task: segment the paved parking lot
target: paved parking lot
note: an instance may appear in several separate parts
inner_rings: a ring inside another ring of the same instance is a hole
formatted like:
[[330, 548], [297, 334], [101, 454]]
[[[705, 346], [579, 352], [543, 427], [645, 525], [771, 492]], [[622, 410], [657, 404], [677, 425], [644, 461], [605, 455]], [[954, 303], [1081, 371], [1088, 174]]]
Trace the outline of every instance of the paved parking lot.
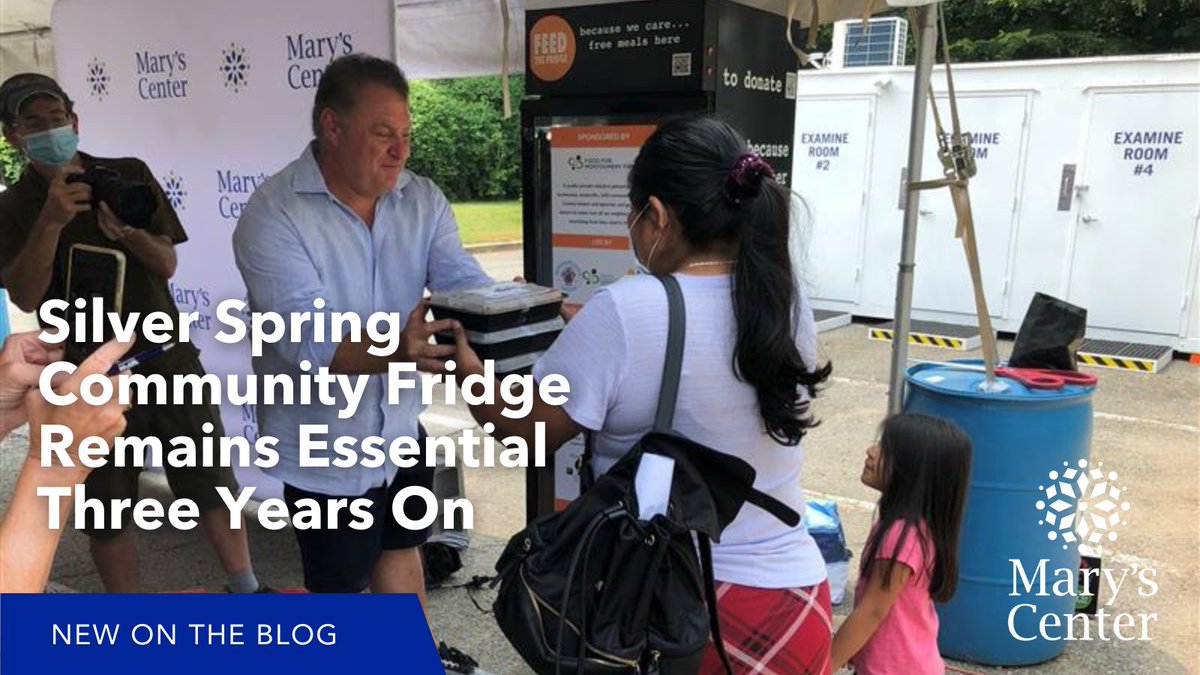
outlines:
[[[1110, 611], [1157, 615], [1147, 642], [1080, 642], [1069, 645], [1061, 658], [1023, 671], [1042, 674], [1200, 673], [1196, 644], [1200, 629], [1200, 585], [1194, 573], [1200, 542], [1200, 367], [1177, 360], [1158, 376], [1095, 369], [1101, 380], [1096, 393], [1092, 456], [1119, 472], [1132, 508], [1118, 541], [1105, 551], [1105, 567], [1155, 569], [1159, 591], [1149, 598], [1124, 589]], [[858, 482], [864, 448], [871, 442], [886, 405], [889, 345], [867, 340], [865, 326], [852, 325], [821, 335], [822, 353], [834, 363], [834, 378], [818, 401], [816, 411], [823, 423], [806, 438], [805, 486], [810, 495], [837, 499], [852, 549], [860, 550], [867, 533], [876, 495]], [[524, 524], [524, 476], [516, 469], [469, 470], [465, 476], [467, 493], [474, 505], [476, 519], [472, 545], [460, 581], [488, 572], [506, 538]], [[435, 635], [477, 656], [488, 670], [500, 673], [527, 673], [488, 615], [479, 612], [462, 589], [432, 591], [428, 610]], [[148, 591], [221, 588], [220, 570], [196, 533], [165, 530], [140, 533], [143, 574]], [[257, 572], [265, 581], [283, 587], [301, 585], [297, 551], [290, 531], [271, 532], [255, 527], [250, 534]], [[73, 532], [66, 534], [52, 576], [56, 591], [100, 592], [83, 537]], [[5, 442], [0, 457], [0, 494], [9, 495], [26, 441], [19, 433]], [[452, 433], [471, 422], [465, 408], [439, 406], [427, 412], [427, 425], [432, 433]], [[480, 256], [497, 278], [510, 278], [520, 272], [519, 253], [503, 252]], [[914, 346], [909, 355], [915, 359], [943, 360], [963, 354]], [[143, 478], [145, 494], [169, 496], [160, 477]], [[958, 670], [984, 673], [1007, 672], [968, 664], [952, 664]], [[484, 590], [476, 598], [487, 608], [491, 595]], [[836, 614], [844, 619], [845, 605]]]
[[[1142, 597], [1129, 586], [1122, 589], [1108, 612], [1155, 615], [1148, 642], [1075, 642], [1055, 661], [1022, 670], [1040, 674], [1200, 673], [1196, 648], [1200, 586], [1193, 571], [1200, 548], [1200, 492], [1200, 368], [1178, 360], [1159, 376], [1095, 369], [1101, 380], [1095, 396], [1092, 458], [1119, 472], [1131, 505], [1127, 525], [1117, 542], [1104, 551], [1104, 566], [1115, 569], [1154, 568], [1159, 590], [1153, 597]], [[868, 531], [877, 494], [859, 483], [864, 449], [872, 440], [886, 405], [889, 344], [867, 340], [865, 326], [852, 325], [822, 335], [823, 354], [834, 363], [834, 377], [815, 407], [822, 422], [806, 439], [805, 486], [810, 495], [837, 500], [852, 550], [860, 551]], [[494, 469], [467, 472], [467, 490], [476, 508], [476, 533], [488, 545], [472, 555], [479, 573], [487, 573], [498, 548], [494, 545], [523, 524], [523, 482], [517, 471]], [[463, 616], [485, 623], [461, 590], [439, 593], [432, 614], [434, 625], [459, 626]], [[509, 660], [507, 647], [486, 634], [479, 634], [478, 651], [495, 653], [497, 665], [521, 671], [519, 661]], [[911, 359], [941, 360], [962, 354], [914, 346]], [[955, 663], [952, 667], [969, 672], [996, 673], [1005, 670]], [[466, 411], [439, 410], [440, 419], [462, 414]], [[465, 644], [472, 644], [474, 631], [462, 631]], [[835, 608], [840, 621], [849, 607]], [[1012, 344], [1002, 343], [1002, 353], [1007, 353]]]

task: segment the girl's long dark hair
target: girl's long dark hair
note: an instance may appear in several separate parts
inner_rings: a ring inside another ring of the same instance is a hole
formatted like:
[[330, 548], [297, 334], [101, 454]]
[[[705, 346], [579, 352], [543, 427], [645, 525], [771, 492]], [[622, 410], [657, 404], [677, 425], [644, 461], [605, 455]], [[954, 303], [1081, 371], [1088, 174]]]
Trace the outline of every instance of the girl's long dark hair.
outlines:
[[[896, 562], [891, 556], [904, 548], [907, 537], [923, 523], [928, 527], [928, 540], [934, 550], [928, 551], [925, 537], [921, 537], [924, 559], [933, 563], [928, 571], [930, 595], [938, 602], [946, 602], [954, 595], [958, 579], [958, 543], [971, 464], [972, 442], [959, 427], [943, 419], [921, 414], [908, 413], [891, 416], [882, 423], [879, 470], [884, 479], [877, 524], [867, 542], [861, 560], [860, 574], [867, 577], [877, 571], [872, 565], [878, 555], [882, 564], [883, 584], [886, 589]], [[894, 550], [880, 551], [883, 538], [895, 523], [903, 523]]]
[[739, 378], [755, 387], [761, 415], [768, 433], [781, 444], [796, 445], [813, 422], [807, 403], [831, 371], [830, 365], [805, 364], [795, 343], [797, 286], [789, 249], [791, 193], [763, 170], [762, 160], [749, 157], [746, 142], [731, 126], [714, 117], [702, 115], [678, 118], [661, 125], [642, 148], [629, 174], [632, 207], [641, 209], [653, 195], [663, 202], [673, 213], [690, 245], [700, 250], [719, 243], [736, 244], [738, 253], [733, 278], [733, 305], [738, 329], [732, 367]]

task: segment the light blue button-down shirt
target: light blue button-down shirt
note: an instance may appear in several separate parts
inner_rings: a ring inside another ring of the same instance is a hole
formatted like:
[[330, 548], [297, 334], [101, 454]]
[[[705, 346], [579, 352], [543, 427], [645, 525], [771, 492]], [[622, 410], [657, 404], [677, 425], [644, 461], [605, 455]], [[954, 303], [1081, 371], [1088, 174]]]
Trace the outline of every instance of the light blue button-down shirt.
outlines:
[[[425, 289], [438, 290], [475, 287], [492, 283], [475, 259], [463, 249], [454, 215], [443, 193], [428, 179], [404, 170], [393, 189], [377, 201], [374, 225], [370, 230], [352, 210], [330, 193], [310, 147], [255, 192], [240, 217], [232, 240], [236, 262], [248, 289], [252, 311], [275, 312], [287, 317], [294, 312], [355, 312], [365, 321], [374, 312], [398, 312], [405, 318], [422, 298]], [[390, 462], [378, 468], [299, 467], [300, 424], [327, 424], [329, 451], [312, 455], [333, 458], [332, 443], [339, 436], [363, 437], [377, 435], [389, 440], [402, 435], [416, 437], [421, 404], [418, 390], [403, 391], [396, 405], [386, 405], [384, 375], [372, 375], [355, 416], [338, 420], [338, 410], [346, 404], [340, 394], [338, 405], [321, 404], [314, 393], [311, 405], [258, 405], [260, 433], [278, 438], [279, 463], [265, 472], [300, 489], [334, 495], [358, 495], [390, 481], [398, 467]], [[301, 360], [311, 362], [310, 373], [330, 364], [339, 343], [314, 340], [312, 321], [306, 323], [300, 342], [283, 341], [264, 346], [263, 355], [252, 360], [256, 375], [288, 373], [299, 382]], [[313, 300], [319, 297], [325, 300], [324, 310], [314, 309]]]

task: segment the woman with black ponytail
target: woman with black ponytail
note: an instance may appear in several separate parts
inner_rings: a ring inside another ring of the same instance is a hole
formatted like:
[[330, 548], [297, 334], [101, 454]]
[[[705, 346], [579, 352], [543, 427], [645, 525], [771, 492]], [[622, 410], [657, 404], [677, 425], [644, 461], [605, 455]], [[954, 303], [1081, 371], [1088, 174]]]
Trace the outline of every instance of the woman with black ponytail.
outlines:
[[[799, 289], [789, 247], [791, 193], [776, 181], [768, 163], [748, 150], [745, 140], [728, 124], [709, 116], [693, 116], [664, 123], [644, 144], [629, 174], [630, 213], [627, 224], [634, 256], [646, 272], [675, 275], [683, 291], [687, 316], [684, 358], [674, 426], [682, 435], [749, 462], [757, 470], [755, 487], [803, 512], [801, 439], [813, 422], [808, 404], [831, 367], [817, 364], [814, 321]], [[477, 421], [495, 423], [497, 435], [533, 438], [535, 421], [546, 423], [546, 446], [556, 448], [584, 430], [592, 430], [593, 470], [602, 474], [652, 427], [667, 340], [667, 299], [661, 283], [648, 276], [630, 276], [596, 293], [534, 368], [535, 380], [561, 373], [571, 385], [567, 404], [557, 408], [538, 401], [522, 421], [500, 416], [500, 405], [472, 408]], [[733, 665], [739, 672], [828, 673], [830, 668], [831, 606], [824, 565], [818, 548], [803, 526], [789, 527], [760, 509], [744, 508], [713, 547], [722, 635]], [[482, 373], [482, 366], [459, 332], [458, 374]], [[701, 673], [725, 672], [710, 645]]]

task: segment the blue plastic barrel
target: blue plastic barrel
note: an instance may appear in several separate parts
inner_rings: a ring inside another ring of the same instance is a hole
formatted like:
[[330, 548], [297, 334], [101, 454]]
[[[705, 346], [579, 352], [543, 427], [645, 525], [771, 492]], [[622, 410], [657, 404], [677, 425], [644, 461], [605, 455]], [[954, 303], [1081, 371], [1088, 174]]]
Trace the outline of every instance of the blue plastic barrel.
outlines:
[[[1052, 594], [1055, 570], [1079, 570], [1079, 551], [1045, 523], [1042, 507], [1052, 471], [1062, 472], [1088, 458], [1092, 431], [1092, 387], [1068, 385], [1058, 390], [1030, 390], [1014, 380], [1001, 379], [1005, 391], [984, 393], [979, 387], [985, 378], [984, 372], [954, 368], [952, 364], [919, 364], [908, 369], [905, 410], [944, 418], [958, 424], [973, 441], [973, 460], [959, 549], [959, 583], [953, 600], [938, 607], [940, 621], [939, 648], [946, 657], [988, 665], [1014, 666], [1041, 663], [1060, 655], [1068, 642], [1044, 638], [1038, 627], [1046, 614], [1057, 614], [1061, 626], [1066, 626], [1075, 610], [1075, 599]], [[1040, 583], [1036, 572], [1044, 560], [1047, 597], [1038, 597]], [[1028, 592], [1021, 572], [1036, 585]], [[959, 361], [965, 365], [983, 366], [980, 361]]]
[[6, 290], [0, 288], [0, 345], [7, 338], [11, 330], [8, 317], [8, 300]]

